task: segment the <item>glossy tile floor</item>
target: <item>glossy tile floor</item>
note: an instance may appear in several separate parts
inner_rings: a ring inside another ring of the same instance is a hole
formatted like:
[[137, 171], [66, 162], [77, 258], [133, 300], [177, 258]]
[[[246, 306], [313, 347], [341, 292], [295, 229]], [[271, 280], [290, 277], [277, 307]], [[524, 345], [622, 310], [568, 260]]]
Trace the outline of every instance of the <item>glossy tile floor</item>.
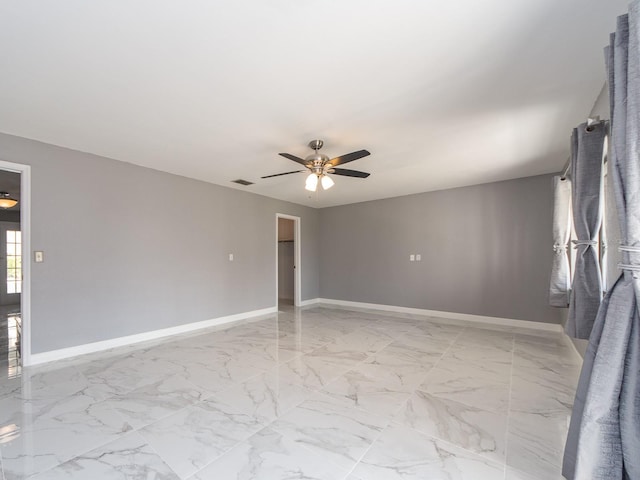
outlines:
[[432, 318], [316, 307], [300, 311], [292, 308], [268, 318], [140, 346], [126, 348], [37, 368], [25, 368], [22, 377], [0, 379], [0, 453], [5, 479], [182, 479], [201, 480], [242, 479], [277, 480], [281, 479], [372, 480], [400, 479], [513, 480], [558, 480], [561, 458], [580, 360], [559, 334], [501, 327], [490, 328]]
[[18, 332], [21, 324], [20, 305], [14, 305], [12, 306], [0, 306], [0, 378], [12, 377], [20, 375], [21, 369], [20, 367], [21, 363], [17, 341], [19, 336]]

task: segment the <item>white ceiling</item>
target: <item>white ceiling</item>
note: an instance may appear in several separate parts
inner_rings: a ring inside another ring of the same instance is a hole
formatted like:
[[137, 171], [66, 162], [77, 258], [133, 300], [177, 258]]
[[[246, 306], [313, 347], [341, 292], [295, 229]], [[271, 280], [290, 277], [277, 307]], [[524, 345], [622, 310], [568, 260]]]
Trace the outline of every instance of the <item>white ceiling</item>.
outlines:
[[[226, 1], [130, 0], [7, 1], [0, 2], [0, 131], [311, 206], [321, 207], [559, 171], [567, 157], [570, 128], [585, 120], [605, 80], [602, 50], [615, 26], [616, 15], [626, 12], [627, 0], [459, 0], [455, 2], [418, 0], [242, 0]], [[283, 151], [302, 157], [311, 152], [305, 144], [316, 137], [325, 140], [323, 152], [331, 157], [365, 148], [373, 154], [344, 166], [372, 173], [367, 180], [334, 176], [336, 187], [308, 196], [302, 173], [260, 181], [260, 176], [299, 169], [298, 165], [277, 155]], [[257, 183], [248, 187], [236, 186], [229, 181], [240, 177]]]

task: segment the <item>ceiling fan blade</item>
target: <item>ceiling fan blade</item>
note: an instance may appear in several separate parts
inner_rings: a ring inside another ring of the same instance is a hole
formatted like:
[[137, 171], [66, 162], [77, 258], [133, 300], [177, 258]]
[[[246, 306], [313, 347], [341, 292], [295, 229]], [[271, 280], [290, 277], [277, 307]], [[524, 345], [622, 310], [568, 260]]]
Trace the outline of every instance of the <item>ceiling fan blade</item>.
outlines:
[[328, 163], [335, 166], [353, 161], [370, 155], [370, 152], [366, 150], [360, 150], [354, 152], [337, 157], [331, 159]]
[[308, 161], [307, 163], [305, 160], [290, 154], [286, 153], [280, 153], [278, 154], [288, 159], [298, 163], [302, 165], [307, 166]]
[[306, 170], [297, 170], [299, 171], [294, 171], [281, 173], [272, 175], [264, 176], [260, 178], [263, 179], [280, 176], [285, 175], [287, 175], [295, 173], [303, 172]]
[[366, 178], [371, 175], [368, 173], [354, 170], [337, 168], [334, 168], [329, 172], [335, 175], [340, 175], [361, 178]]

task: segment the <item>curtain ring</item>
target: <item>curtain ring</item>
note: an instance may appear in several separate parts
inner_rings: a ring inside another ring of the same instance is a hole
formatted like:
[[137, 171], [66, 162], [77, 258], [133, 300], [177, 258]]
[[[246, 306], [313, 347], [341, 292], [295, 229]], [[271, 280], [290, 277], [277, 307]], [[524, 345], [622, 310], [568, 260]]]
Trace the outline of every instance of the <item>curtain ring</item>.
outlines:
[[587, 120], [586, 124], [585, 131], [590, 133], [591, 132], [595, 129], [594, 126], [600, 123], [601, 123], [600, 118], [599, 116], [595, 116], [593, 117], [589, 117]]

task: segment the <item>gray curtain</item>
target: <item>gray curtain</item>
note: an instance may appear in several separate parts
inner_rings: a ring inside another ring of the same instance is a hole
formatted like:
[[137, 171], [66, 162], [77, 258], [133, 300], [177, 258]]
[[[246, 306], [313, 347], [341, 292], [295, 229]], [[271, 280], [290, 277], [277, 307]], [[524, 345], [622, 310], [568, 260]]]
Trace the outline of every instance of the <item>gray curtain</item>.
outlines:
[[566, 331], [572, 337], [583, 339], [589, 338], [602, 298], [601, 268], [599, 261], [598, 241], [602, 218], [604, 192], [603, 187], [603, 164], [604, 142], [606, 135], [606, 124], [601, 122], [590, 127], [585, 123], [574, 129], [572, 136], [572, 156], [571, 169], [573, 221], [577, 240], [573, 241], [577, 250]]
[[607, 295], [598, 313], [586, 354], [576, 395], [563, 464], [563, 475], [570, 480], [623, 480], [640, 479], [640, 319], [637, 302], [640, 297], [640, 147], [640, 0], [631, 2], [628, 16], [619, 17], [617, 28], [607, 52], [607, 62], [611, 103], [611, 140], [609, 156], [610, 174], [614, 175], [615, 196], [621, 231], [622, 274]]
[[549, 294], [549, 305], [559, 307], [567, 307], [569, 303], [570, 279], [570, 267], [568, 253], [568, 248], [571, 231], [571, 183], [569, 179], [558, 176], [553, 177], [554, 187], [553, 237], [554, 245], [553, 243], [554, 254], [551, 274]]

